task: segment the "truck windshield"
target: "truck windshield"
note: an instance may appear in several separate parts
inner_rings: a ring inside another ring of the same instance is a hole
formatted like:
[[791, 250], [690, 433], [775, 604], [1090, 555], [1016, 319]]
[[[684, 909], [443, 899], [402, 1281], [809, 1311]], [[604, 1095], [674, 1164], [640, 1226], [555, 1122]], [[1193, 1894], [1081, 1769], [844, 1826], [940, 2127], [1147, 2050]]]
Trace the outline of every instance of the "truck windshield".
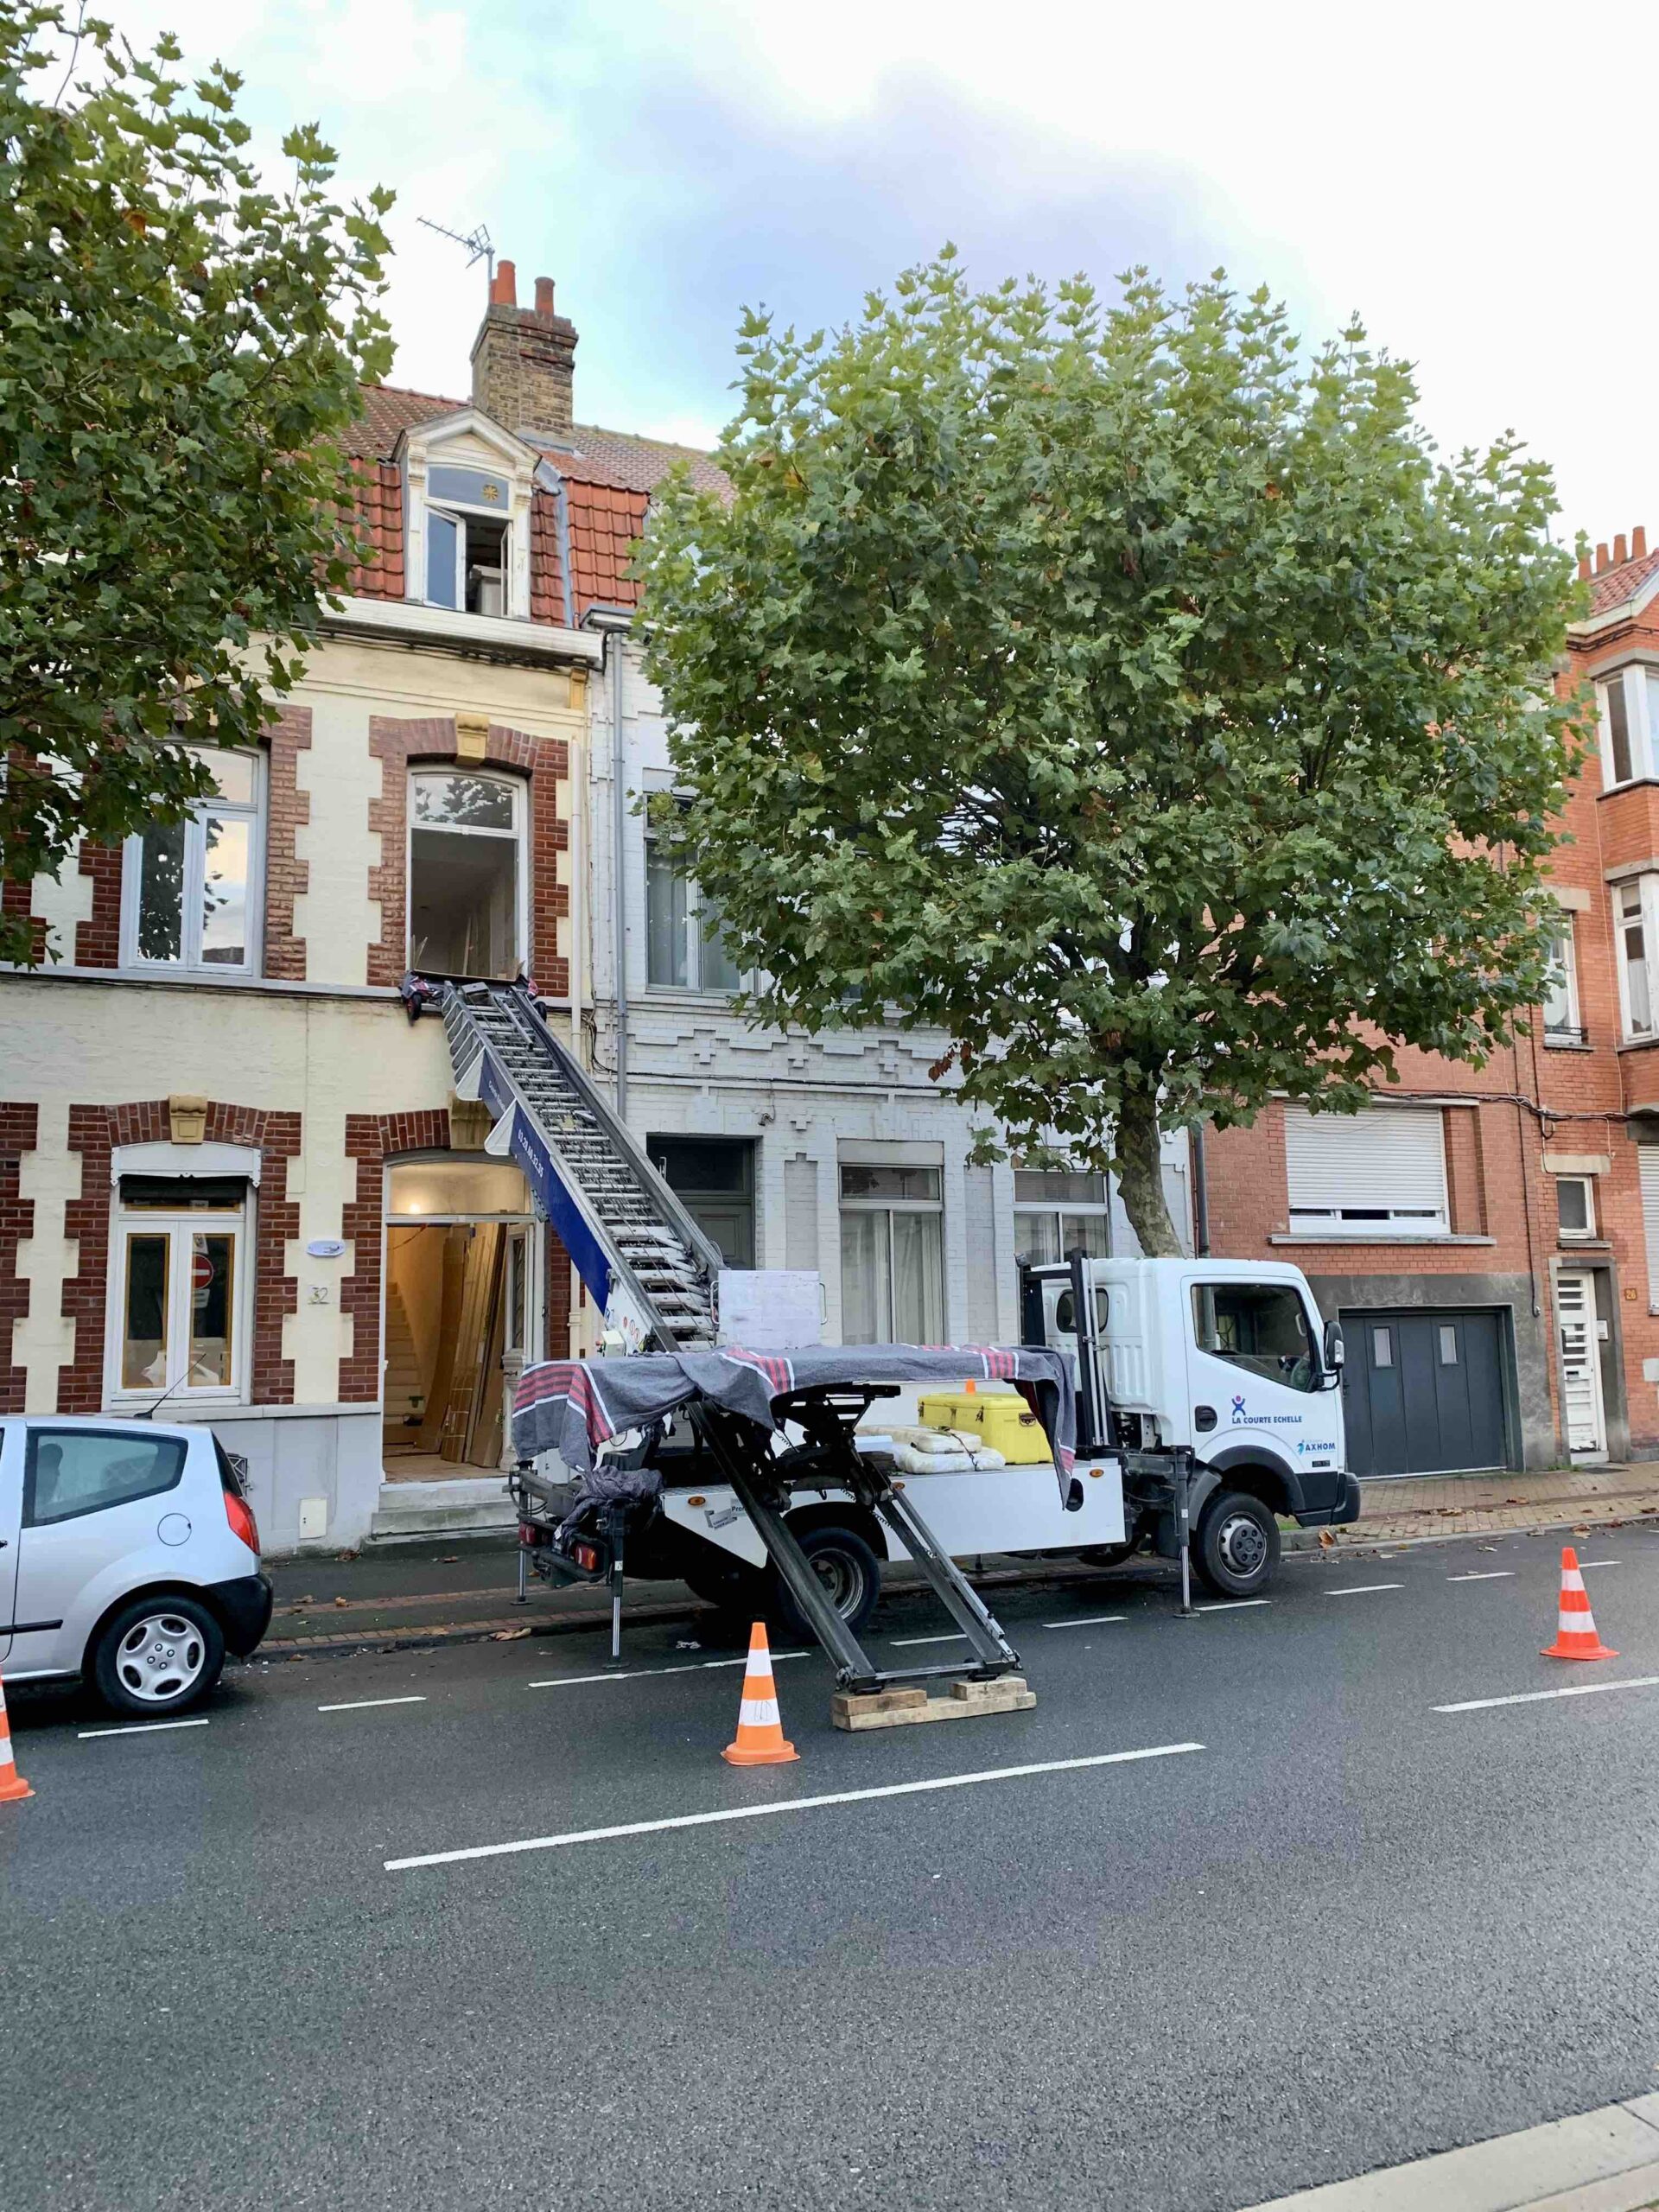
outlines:
[[1302, 1301], [1293, 1287], [1230, 1284], [1195, 1284], [1192, 1292], [1195, 1342], [1199, 1350], [1260, 1377], [1308, 1393], [1319, 1386], [1319, 1364], [1313, 1348]]

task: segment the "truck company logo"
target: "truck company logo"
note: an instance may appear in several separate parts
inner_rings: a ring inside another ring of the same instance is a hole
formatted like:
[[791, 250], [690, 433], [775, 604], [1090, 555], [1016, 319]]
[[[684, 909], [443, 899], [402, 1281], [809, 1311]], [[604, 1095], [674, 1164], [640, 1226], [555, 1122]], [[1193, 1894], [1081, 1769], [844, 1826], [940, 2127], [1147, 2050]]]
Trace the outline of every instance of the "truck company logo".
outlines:
[[1336, 1448], [1335, 1440], [1312, 1440], [1303, 1439], [1297, 1441], [1298, 1456], [1311, 1453], [1332, 1452]]
[[1244, 1418], [1246, 1402], [1245, 1398], [1242, 1395], [1234, 1395], [1232, 1402], [1232, 1410], [1235, 1420]]
[[1300, 1426], [1304, 1417], [1300, 1414], [1287, 1413], [1250, 1415], [1246, 1409], [1246, 1397], [1242, 1395], [1235, 1395], [1232, 1399], [1232, 1425], [1236, 1426]]

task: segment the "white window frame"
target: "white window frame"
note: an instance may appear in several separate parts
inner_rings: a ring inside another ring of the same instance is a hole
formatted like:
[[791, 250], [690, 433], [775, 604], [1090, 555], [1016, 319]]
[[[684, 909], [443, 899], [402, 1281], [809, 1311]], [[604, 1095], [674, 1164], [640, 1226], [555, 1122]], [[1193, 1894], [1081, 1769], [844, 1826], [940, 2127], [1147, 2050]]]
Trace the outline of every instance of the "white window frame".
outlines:
[[1552, 933], [1561, 948], [1561, 958], [1554, 965], [1560, 980], [1564, 1020], [1552, 1023], [1548, 1019], [1549, 1003], [1548, 995], [1541, 1006], [1541, 1030], [1543, 1043], [1559, 1049], [1587, 1042], [1581, 1021], [1577, 967], [1575, 920], [1572, 911], [1563, 908], [1552, 925]]
[[677, 869], [686, 888], [685, 963], [688, 980], [683, 983], [657, 981], [651, 976], [652, 935], [650, 915], [651, 876], [655, 865], [671, 866], [660, 839], [650, 835], [645, 840], [644, 892], [645, 905], [644, 926], [645, 987], [648, 992], [682, 995], [695, 995], [725, 999], [750, 986], [753, 972], [739, 969], [730, 985], [705, 983], [702, 977], [703, 933], [702, 930], [703, 893], [695, 876]]
[[[869, 1157], [873, 1147], [864, 1147], [856, 1154], [843, 1150], [836, 1163], [837, 1229], [849, 1213], [885, 1216], [887, 1258], [887, 1291], [888, 1337], [875, 1341], [892, 1344], [909, 1341], [897, 1335], [894, 1302], [896, 1274], [893, 1217], [899, 1214], [931, 1216], [938, 1222], [940, 1261], [939, 1280], [940, 1313], [937, 1341], [942, 1339], [948, 1327], [945, 1268], [944, 1172], [942, 1161], [935, 1156], [923, 1160], [909, 1157], [899, 1148], [890, 1160]], [[938, 1177], [939, 1197], [931, 1199], [907, 1199], [880, 1194], [845, 1196], [842, 1187], [842, 1171], [849, 1166], [920, 1167]], [[844, 1294], [842, 1328], [845, 1328]]]
[[[1659, 970], [1656, 965], [1656, 948], [1659, 946], [1659, 874], [1650, 870], [1620, 879], [1610, 886], [1622, 1040], [1627, 1043], [1645, 1041], [1659, 1035]], [[1649, 1021], [1638, 1030], [1632, 1023], [1625, 931], [1638, 921], [1642, 928], [1649, 1002]], [[1637, 896], [1638, 912], [1626, 913], [1626, 899], [1633, 890]]]
[[[165, 1390], [169, 1405], [246, 1404], [251, 1358], [255, 1186], [248, 1183], [240, 1207], [190, 1210], [130, 1209], [122, 1205], [118, 1182], [111, 1191], [106, 1309], [105, 1402], [108, 1408], [153, 1404]], [[188, 1351], [192, 1265], [191, 1238], [197, 1234], [230, 1234], [233, 1238], [231, 1314], [232, 1332], [231, 1382], [226, 1385], [176, 1384]], [[123, 1379], [125, 1333], [126, 1249], [130, 1236], [167, 1236], [169, 1241], [165, 1382], [128, 1386]]]
[[[516, 850], [514, 918], [516, 967], [520, 973], [529, 974], [530, 911], [529, 884], [530, 855], [527, 832], [528, 785], [525, 779], [511, 772], [458, 761], [423, 764], [408, 769], [405, 796], [404, 913], [404, 959], [411, 969], [416, 962], [413, 933], [415, 908], [414, 835], [422, 829], [457, 836], [476, 836], [514, 843]], [[417, 821], [415, 798], [416, 785], [423, 779], [435, 781], [460, 775], [499, 785], [509, 790], [512, 797], [513, 821], [510, 830], [483, 825]]]
[[[1363, 1109], [1358, 1120], [1382, 1128], [1390, 1116], [1434, 1114], [1438, 1121], [1440, 1150], [1440, 1200], [1438, 1205], [1395, 1208], [1386, 1202], [1332, 1201], [1324, 1205], [1296, 1204], [1292, 1187], [1294, 1181], [1288, 1154], [1290, 1116], [1306, 1110], [1294, 1105], [1287, 1105], [1287, 1218], [1291, 1235], [1319, 1240], [1397, 1243], [1447, 1238], [1452, 1233], [1449, 1181], [1446, 1170], [1445, 1109], [1379, 1106]], [[1315, 1124], [1325, 1121], [1333, 1131], [1357, 1131], [1357, 1123], [1347, 1117], [1314, 1116]]]
[[[1579, 1243], [1595, 1239], [1599, 1235], [1594, 1177], [1588, 1174], [1557, 1174], [1553, 1178], [1556, 1191], [1557, 1228], [1560, 1241], [1565, 1243]], [[1585, 1194], [1586, 1222], [1583, 1228], [1569, 1229], [1560, 1221], [1559, 1193], [1561, 1187], [1567, 1183], [1581, 1186]]]
[[[1014, 1209], [1017, 1224], [1020, 1217], [1046, 1217], [1055, 1224], [1057, 1245], [1064, 1259], [1065, 1249], [1061, 1223], [1064, 1217], [1082, 1216], [1103, 1221], [1106, 1231], [1105, 1243], [1107, 1253], [1110, 1254], [1111, 1185], [1104, 1175], [1098, 1177], [1104, 1194], [1101, 1201], [1052, 1202], [1020, 1199], [1016, 1179]], [[1019, 1167], [1017, 1162], [1014, 1171], [1017, 1178], [1020, 1173], [1046, 1172]], [[1059, 1172], [1093, 1173], [1081, 1170]]]
[[[503, 618], [469, 613], [464, 606], [464, 529], [457, 553], [457, 601], [453, 608], [428, 598], [428, 512], [432, 512], [462, 520], [469, 514], [507, 522], [504, 544], [505, 619], [528, 622], [531, 613], [531, 542], [536, 452], [474, 410], [410, 438], [404, 454], [404, 483], [405, 598], [464, 624]], [[490, 504], [441, 498], [429, 493], [430, 472], [448, 467], [501, 477], [509, 486], [505, 509]]]
[[[119, 950], [119, 968], [148, 976], [187, 976], [194, 981], [236, 982], [257, 978], [262, 971], [268, 775], [264, 751], [238, 749], [234, 755], [251, 763], [252, 798], [245, 804], [213, 798], [202, 801], [186, 821], [180, 958], [173, 961], [141, 957], [138, 947], [143, 864], [143, 832], [133, 834], [124, 842]], [[210, 816], [247, 822], [249, 828], [245, 958], [238, 963], [205, 961], [201, 956], [206, 861], [205, 817]], [[212, 763], [212, 748], [192, 748], [199, 753]]]
[[[1659, 759], [1659, 671], [1637, 661], [1618, 669], [1596, 682], [1604, 790], [1654, 779], [1656, 759]], [[1611, 698], [1617, 690], [1624, 698], [1629, 741], [1630, 775], [1618, 774], [1614, 754]]]

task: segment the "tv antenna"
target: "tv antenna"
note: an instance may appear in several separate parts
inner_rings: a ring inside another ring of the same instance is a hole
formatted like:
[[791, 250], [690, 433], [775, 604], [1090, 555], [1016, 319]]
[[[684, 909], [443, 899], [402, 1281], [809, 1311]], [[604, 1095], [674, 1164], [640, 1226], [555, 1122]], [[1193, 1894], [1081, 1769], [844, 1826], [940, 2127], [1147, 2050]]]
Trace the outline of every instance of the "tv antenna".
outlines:
[[493, 283], [495, 251], [486, 225], [480, 223], [468, 234], [463, 234], [425, 217], [416, 218], [420, 224], [450, 239], [467, 251], [469, 269], [480, 257], [486, 260], [486, 275]]

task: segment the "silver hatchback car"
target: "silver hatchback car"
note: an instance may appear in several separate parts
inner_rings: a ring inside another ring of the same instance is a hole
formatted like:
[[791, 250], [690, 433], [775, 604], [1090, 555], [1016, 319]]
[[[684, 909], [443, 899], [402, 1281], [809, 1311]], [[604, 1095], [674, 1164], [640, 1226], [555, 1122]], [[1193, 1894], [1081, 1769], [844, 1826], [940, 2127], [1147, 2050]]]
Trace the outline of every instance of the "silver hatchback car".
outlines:
[[119, 1419], [41, 1415], [0, 1417], [0, 1673], [9, 1681], [82, 1675], [115, 1711], [151, 1718], [184, 1710], [205, 1699], [218, 1681], [227, 1651], [245, 1657], [266, 1633], [273, 1605], [270, 1583], [259, 1572], [258, 1532], [232, 1462], [208, 1428]]

